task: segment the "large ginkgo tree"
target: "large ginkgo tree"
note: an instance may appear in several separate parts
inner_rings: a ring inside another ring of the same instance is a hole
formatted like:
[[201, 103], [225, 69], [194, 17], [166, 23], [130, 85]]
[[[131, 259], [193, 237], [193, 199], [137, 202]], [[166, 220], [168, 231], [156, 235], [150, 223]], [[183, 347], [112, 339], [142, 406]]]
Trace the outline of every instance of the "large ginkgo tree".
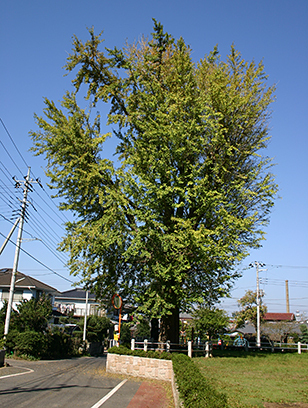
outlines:
[[[69, 266], [72, 274], [82, 274], [84, 285], [102, 298], [109, 298], [116, 292], [150, 318], [160, 318], [160, 339], [177, 342], [179, 334], [179, 313], [197, 304], [211, 305], [228, 293], [233, 282], [238, 276], [237, 265], [250, 251], [260, 245], [277, 190], [274, 178], [270, 171], [271, 160], [267, 157], [269, 106], [273, 100], [274, 86], [267, 86], [263, 63], [246, 62], [233, 46], [224, 63], [221, 59], [216, 48], [197, 63], [193, 61], [190, 48], [181, 37], [177, 41], [163, 30], [162, 25], [154, 20], [154, 31], [151, 37], [119, 49], [103, 49], [101, 37], [89, 29], [90, 40], [83, 42], [74, 36], [72, 51], [67, 60], [66, 70], [76, 72], [73, 81], [73, 90], [63, 97], [61, 108], [46, 98], [44, 116], [36, 116], [38, 130], [31, 132], [34, 152], [45, 156], [47, 174], [61, 201], [60, 209], [73, 211], [76, 220], [67, 224], [67, 234], [60, 247], [70, 255]], [[101, 132], [102, 116], [92, 113], [103, 109], [103, 103], [109, 108], [106, 121], [118, 139], [114, 162], [104, 156], [104, 143], [108, 135]], [[78, 96], [85, 92], [92, 108], [84, 109], [90, 105]]]

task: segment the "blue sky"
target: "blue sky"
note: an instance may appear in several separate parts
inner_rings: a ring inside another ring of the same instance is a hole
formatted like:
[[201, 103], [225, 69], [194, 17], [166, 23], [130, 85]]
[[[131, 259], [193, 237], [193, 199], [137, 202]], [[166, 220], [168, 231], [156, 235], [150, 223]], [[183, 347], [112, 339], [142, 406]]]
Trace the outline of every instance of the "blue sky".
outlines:
[[[166, 30], [176, 38], [183, 37], [193, 50], [193, 58], [196, 62], [211, 50], [217, 44], [223, 60], [233, 43], [246, 60], [264, 61], [266, 72], [269, 76], [269, 84], [277, 84], [276, 101], [272, 106], [271, 134], [272, 139], [267, 152], [277, 164], [273, 170], [279, 185], [281, 199], [277, 200], [262, 248], [251, 253], [243, 263], [243, 269], [255, 260], [265, 262], [267, 270], [260, 273], [262, 279], [261, 286], [265, 292], [265, 302], [271, 312], [286, 311], [285, 280], [289, 280], [290, 306], [292, 311], [308, 312], [308, 220], [307, 209], [308, 143], [307, 139], [308, 119], [307, 104], [308, 82], [307, 76], [308, 60], [308, 0], [258, 0], [174, 1], [168, 0], [162, 1], [132, 0], [128, 1], [78, 0], [29, 1], [25, 2], [14, 0], [0, 4], [2, 19], [0, 28], [1, 54], [0, 74], [1, 82], [0, 116], [6, 128], [0, 122], [0, 215], [0, 232], [6, 236], [11, 228], [12, 209], [20, 207], [10, 178], [15, 175], [19, 180], [25, 175], [29, 165], [35, 177], [41, 177], [45, 190], [35, 185], [35, 191], [29, 195], [35, 208], [29, 207], [29, 220], [25, 227], [23, 247], [34, 259], [25, 253], [21, 253], [18, 270], [29, 274], [62, 291], [71, 288], [68, 280], [76, 281], [63, 266], [64, 256], [56, 253], [56, 242], [64, 233], [61, 223], [66, 220], [66, 215], [58, 212], [48, 190], [43, 172], [44, 162], [42, 158], [33, 157], [29, 150], [32, 144], [27, 132], [35, 128], [33, 116], [34, 112], [40, 115], [43, 109], [43, 96], [58, 102], [71, 86], [70, 82], [73, 76], [65, 76], [62, 68], [71, 49], [71, 39], [74, 34], [83, 40], [87, 39], [87, 27], [94, 26], [95, 32], [104, 31], [105, 47], [122, 47], [126, 41], [131, 42], [152, 32], [152, 17], [161, 22]], [[248, 290], [256, 287], [255, 268], [244, 270], [242, 279], [237, 281], [231, 294], [232, 298], [223, 303], [228, 313], [237, 310], [236, 300]], [[8, 244], [0, 259], [0, 268], [12, 267], [15, 249], [13, 244]], [[107, 154], [112, 155], [116, 142], [112, 137], [108, 144]], [[0, 245], [5, 239], [0, 234]], [[16, 232], [11, 239], [16, 242]], [[66, 280], [55, 274], [51, 270], [63, 276]], [[32, 240], [39, 237], [42, 241]]]

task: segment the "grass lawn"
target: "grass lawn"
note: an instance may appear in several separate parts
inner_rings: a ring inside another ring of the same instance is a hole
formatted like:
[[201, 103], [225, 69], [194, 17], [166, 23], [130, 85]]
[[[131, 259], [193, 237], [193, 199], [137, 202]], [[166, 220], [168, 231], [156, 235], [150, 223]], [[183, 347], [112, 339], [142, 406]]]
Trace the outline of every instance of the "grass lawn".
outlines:
[[217, 356], [210, 359], [200, 358], [194, 358], [194, 362], [196, 363], [203, 375], [211, 381], [218, 391], [224, 392], [228, 398], [228, 407], [233, 408], [264, 407], [264, 402], [287, 403], [292, 403], [297, 402], [308, 403], [308, 353], [303, 353], [299, 355], [296, 353], [280, 354], [270, 353], [259, 353], [229, 353], [229, 356]]

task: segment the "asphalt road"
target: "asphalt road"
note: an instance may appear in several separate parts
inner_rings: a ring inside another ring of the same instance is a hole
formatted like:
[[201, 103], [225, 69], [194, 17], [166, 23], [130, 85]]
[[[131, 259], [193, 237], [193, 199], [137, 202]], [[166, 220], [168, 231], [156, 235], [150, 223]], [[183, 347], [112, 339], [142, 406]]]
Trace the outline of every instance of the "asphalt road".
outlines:
[[[109, 408], [126, 408], [139, 387], [141, 382], [113, 377], [105, 373], [106, 358], [102, 357], [85, 357], [85, 358], [51, 361], [21, 361], [8, 359], [9, 367], [0, 368], [0, 408], [7, 408], [17, 407], [46, 408], [62, 407], [69, 408]], [[112, 393], [111, 397], [107, 396]]]

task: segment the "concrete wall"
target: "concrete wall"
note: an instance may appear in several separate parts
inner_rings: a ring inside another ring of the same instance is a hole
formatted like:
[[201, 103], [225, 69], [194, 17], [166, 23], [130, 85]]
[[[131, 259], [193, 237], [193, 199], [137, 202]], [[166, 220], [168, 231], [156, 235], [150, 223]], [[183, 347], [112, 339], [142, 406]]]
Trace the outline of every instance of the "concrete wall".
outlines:
[[155, 359], [124, 355], [110, 354], [108, 352], [107, 357], [106, 371], [111, 373], [115, 373], [140, 377], [150, 378], [160, 380], [168, 381], [172, 381], [173, 371], [172, 365], [172, 361], [166, 360]]
[[173, 395], [175, 408], [182, 408], [183, 406], [182, 402], [180, 399], [175, 379], [171, 360], [165, 360], [146, 358], [132, 356], [112, 354], [107, 353], [106, 371], [112, 373], [142, 377], [166, 381], [171, 381]]

